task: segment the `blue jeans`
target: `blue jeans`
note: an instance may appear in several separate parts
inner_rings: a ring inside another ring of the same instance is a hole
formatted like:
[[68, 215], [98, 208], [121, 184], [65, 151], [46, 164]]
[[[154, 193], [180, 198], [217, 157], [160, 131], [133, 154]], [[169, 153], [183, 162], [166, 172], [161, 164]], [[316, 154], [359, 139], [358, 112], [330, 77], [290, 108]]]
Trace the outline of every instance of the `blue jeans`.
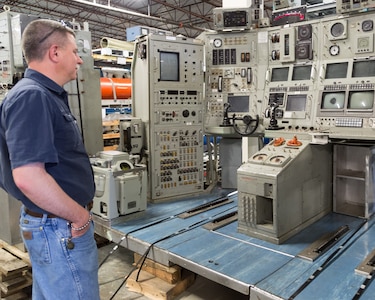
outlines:
[[79, 300], [99, 300], [98, 267], [98, 256], [96, 243], [94, 237], [94, 226], [92, 222], [90, 229], [84, 235], [77, 238], [73, 238], [74, 248], [70, 250], [67, 247], [67, 242], [70, 235], [70, 229], [66, 220], [59, 218], [49, 218], [45, 215], [41, 218], [34, 217], [26, 214], [22, 206], [20, 221], [21, 233], [22, 237], [29, 254], [32, 266], [33, 285], [32, 290], [32, 298], [36, 300], [56, 300], [60, 299]]

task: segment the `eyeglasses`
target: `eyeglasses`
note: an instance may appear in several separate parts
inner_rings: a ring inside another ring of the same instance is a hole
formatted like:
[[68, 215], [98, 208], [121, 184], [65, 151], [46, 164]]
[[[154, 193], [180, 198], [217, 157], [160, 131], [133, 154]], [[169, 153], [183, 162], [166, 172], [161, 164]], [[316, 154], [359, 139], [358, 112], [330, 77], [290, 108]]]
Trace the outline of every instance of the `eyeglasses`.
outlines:
[[[43, 43], [46, 40], [55, 32], [62, 27], [56, 27], [53, 29], [41, 39], [39, 40], [39, 44]], [[71, 25], [70, 22], [65, 22], [64, 20], [60, 20], [61, 25], [66, 28], [70, 28], [73, 29], [72, 23]]]

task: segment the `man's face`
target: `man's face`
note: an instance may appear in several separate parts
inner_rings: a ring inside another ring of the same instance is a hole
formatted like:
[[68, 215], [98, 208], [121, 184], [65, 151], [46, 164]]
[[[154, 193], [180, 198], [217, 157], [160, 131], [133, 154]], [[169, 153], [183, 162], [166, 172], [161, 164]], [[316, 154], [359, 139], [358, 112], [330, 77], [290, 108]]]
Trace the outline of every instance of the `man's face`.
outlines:
[[61, 67], [60, 69], [61, 75], [64, 75], [64, 79], [66, 79], [66, 83], [77, 78], [77, 72], [79, 68], [79, 67], [83, 62], [81, 58], [79, 57], [75, 39], [73, 35], [69, 34], [68, 33], [67, 43], [60, 48], [60, 51], [62, 55]]

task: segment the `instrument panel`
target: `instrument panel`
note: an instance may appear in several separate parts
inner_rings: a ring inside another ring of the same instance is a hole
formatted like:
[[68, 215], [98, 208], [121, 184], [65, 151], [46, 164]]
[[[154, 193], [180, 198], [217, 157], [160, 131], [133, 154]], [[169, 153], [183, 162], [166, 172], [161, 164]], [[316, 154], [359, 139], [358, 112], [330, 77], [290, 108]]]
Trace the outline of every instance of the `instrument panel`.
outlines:
[[303, 20], [290, 24], [282, 24], [277, 26], [237, 31], [219, 31], [215, 33], [204, 33], [201, 37], [205, 43], [206, 69], [205, 110], [205, 131], [210, 134], [210, 129], [222, 125], [225, 117], [251, 115], [259, 115], [265, 131], [265, 136], [276, 137], [285, 134], [292, 136], [296, 134], [308, 139], [317, 134], [326, 134], [331, 137], [346, 137], [369, 140], [373, 139], [375, 126], [374, 99], [375, 95], [374, 12], [369, 11], [355, 14], [329, 16], [321, 19]]

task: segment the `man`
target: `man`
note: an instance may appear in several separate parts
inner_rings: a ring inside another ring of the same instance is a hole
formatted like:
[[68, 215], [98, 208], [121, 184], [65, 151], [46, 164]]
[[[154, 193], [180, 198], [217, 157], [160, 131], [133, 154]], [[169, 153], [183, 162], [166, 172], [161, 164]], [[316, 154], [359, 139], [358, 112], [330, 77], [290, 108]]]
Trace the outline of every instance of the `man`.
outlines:
[[76, 79], [79, 66], [83, 61], [78, 55], [74, 32], [59, 22], [39, 19], [28, 24], [22, 36], [22, 47], [28, 67], [23, 78], [9, 92], [0, 107], [0, 184], [10, 194], [23, 203], [20, 220], [21, 233], [32, 263], [33, 285], [33, 299], [74, 299], [93, 300], [99, 299], [98, 272], [98, 258], [91, 216], [86, 207], [92, 201], [95, 190], [92, 169], [75, 120], [68, 107], [67, 94], [63, 87], [67, 82]]

